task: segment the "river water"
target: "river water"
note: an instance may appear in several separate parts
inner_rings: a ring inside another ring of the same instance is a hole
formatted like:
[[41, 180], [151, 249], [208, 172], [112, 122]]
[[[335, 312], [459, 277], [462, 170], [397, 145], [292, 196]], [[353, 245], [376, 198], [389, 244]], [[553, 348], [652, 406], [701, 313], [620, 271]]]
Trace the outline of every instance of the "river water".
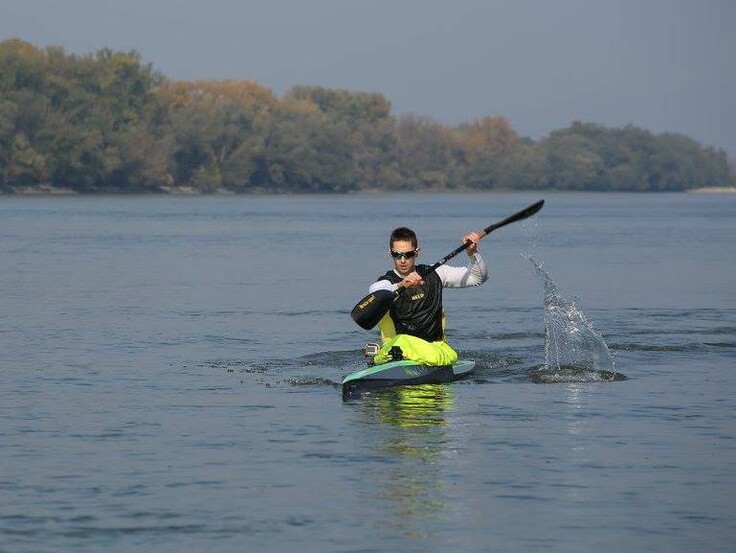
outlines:
[[[343, 376], [362, 367], [361, 346], [376, 337], [354, 325], [347, 314], [371, 282], [391, 266], [385, 243], [392, 227], [407, 224], [420, 234], [423, 262], [432, 263], [454, 249], [464, 232], [480, 229], [540, 199], [530, 194], [394, 195], [342, 196], [0, 198], [0, 552], [423, 552], [466, 551], [543, 552], [732, 551], [736, 533], [736, 195], [549, 194], [539, 215], [492, 232], [480, 246], [492, 272], [489, 282], [478, 288], [445, 292], [449, 339], [462, 356], [479, 362], [473, 378], [453, 384], [398, 389], [343, 402], [338, 384]], [[621, 379], [537, 379], [549, 350], [545, 328], [545, 287], [529, 258], [543, 268], [555, 290], [602, 340]]]

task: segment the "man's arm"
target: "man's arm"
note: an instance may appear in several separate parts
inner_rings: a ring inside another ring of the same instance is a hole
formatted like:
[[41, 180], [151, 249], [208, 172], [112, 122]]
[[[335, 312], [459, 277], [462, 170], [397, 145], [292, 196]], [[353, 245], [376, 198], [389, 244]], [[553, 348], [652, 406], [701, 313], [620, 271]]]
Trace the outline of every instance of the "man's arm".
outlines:
[[368, 294], [373, 293], [378, 290], [387, 290], [393, 292], [398, 288], [398, 284], [392, 284], [389, 280], [385, 279], [380, 279], [374, 283], [369, 287]]
[[439, 266], [436, 271], [445, 287], [469, 287], [481, 285], [488, 279], [488, 270], [485, 262], [479, 253], [475, 253], [470, 256], [468, 265], [465, 267], [457, 267], [446, 265]]

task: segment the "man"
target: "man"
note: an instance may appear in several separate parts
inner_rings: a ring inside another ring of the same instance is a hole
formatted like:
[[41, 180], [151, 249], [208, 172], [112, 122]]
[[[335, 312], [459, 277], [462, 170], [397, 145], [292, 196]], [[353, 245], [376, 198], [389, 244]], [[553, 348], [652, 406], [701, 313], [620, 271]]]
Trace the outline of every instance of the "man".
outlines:
[[465, 235], [461, 241], [470, 243], [466, 251], [470, 260], [466, 267], [441, 266], [426, 275], [429, 265], [415, 265], [420, 251], [416, 234], [406, 227], [399, 227], [392, 231], [389, 242], [389, 252], [394, 261], [394, 269], [389, 271], [369, 287], [369, 294], [383, 288], [392, 292], [401, 287], [402, 292], [393, 304], [389, 312], [379, 323], [382, 345], [374, 359], [377, 365], [394, 359], [397, 352], [405, 359], [409, 359], [428, 365], [450, 365], [457, 361], [458, 355], [445, 341], [442, 289], [446, 287], [460, 288], [480, 285], [488, 279], [486, 264], [477, 250], [481, 235], [475, 232]]

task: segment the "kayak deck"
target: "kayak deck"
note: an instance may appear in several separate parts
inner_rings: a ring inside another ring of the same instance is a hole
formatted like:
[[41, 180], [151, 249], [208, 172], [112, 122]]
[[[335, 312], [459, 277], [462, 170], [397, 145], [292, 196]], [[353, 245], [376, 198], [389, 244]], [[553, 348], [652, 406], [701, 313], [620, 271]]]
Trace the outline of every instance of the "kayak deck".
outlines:
[[427, 366], [408, 360], [399, 360], [369, 367], [346, 376], [342, 382], [343, 397], [350, 397], [359, 392], [397, 386], [453, 382], [469, 375], [475, 369], [475, 361], [461, 360], [452, 365], [436, 366]]

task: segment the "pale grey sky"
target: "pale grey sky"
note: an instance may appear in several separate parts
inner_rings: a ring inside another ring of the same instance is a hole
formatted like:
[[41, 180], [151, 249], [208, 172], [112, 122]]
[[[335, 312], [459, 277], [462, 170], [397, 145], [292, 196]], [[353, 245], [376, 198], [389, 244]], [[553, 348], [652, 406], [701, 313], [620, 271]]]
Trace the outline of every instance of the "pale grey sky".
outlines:
[[281, 95], [293, 85], [304, 84], [382, 93], [392, 102], [394, 114], [417, 113], [453, 125], [487, 115], [505, 115], [518, 133], [537, 139], [578, 119], [615, 127], [631, 124], [657, 132], [682, 132], [705, 144], [723, 148], [736, 158], [736, 0], [137, 0], [1, 0], [0, 5], [0, 41], [15, 36], [40, 46], [59, 45], [73, 53], [90, 53], [104, 47], [126, 51], [133, 49], [167, 77], [178, 79], [251, 79]]

